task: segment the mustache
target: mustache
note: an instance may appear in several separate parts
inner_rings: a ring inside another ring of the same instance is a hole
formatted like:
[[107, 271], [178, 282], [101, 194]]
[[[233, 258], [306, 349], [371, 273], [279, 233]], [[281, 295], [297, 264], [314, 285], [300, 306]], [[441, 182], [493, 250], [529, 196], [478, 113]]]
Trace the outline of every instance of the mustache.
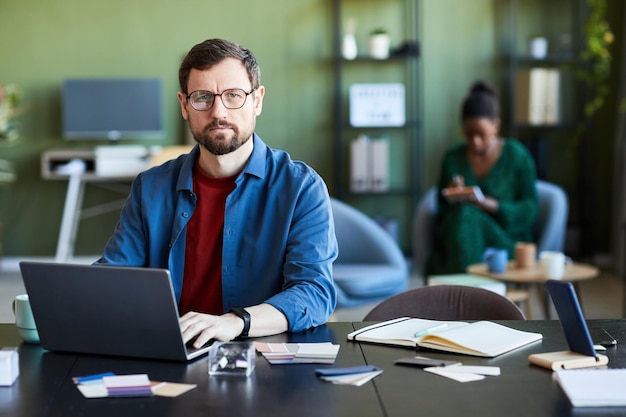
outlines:
[[233, 128], [233, 125], [223, 120], [216, 120], [205, 126], [205, 131], [206, 131], [213, 128]]

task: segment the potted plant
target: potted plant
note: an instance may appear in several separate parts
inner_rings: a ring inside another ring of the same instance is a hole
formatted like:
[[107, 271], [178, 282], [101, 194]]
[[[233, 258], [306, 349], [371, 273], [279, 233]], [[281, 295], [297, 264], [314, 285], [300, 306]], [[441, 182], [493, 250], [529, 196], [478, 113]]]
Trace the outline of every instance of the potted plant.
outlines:
[[16, 140], [19, 137], [18, 132], [13, 123], [14, 118], [23, 112], [24, 108], [19, 106], [22, 96], [21, 90], [16, 85], [12, 84], [4, 85], [0, 84], [0, 142], [8, 142]]
[[371, 58], [378, 59], [386, 59], [389, 57], [390, 47], [390, 37], [388, 33], [385, 29], [379, 28], [371, 32], [368, 40], [369, 54]]
[[[19, 106], [22, 95], [20, 89], [16, 86], [11, 84], [5, 85], [0, 84], [0, 146], [15, 141], [19, 136], [18, 132], [13, 122], [14, 118], [21, 114], [25, 109]], [[0, 188], [9, 184], [16, 180], [16, 172], [12, 163], [8, 160], [0, 159]], [[1, 234], [2, 223], [0, 219], [0, 257], [2, 254], [2, 238]]]
[[[584, 112], [587, 119], [592, 118], [604, 104], [610, 90], [609, 86], [612, 58], [610, 47], [614, 40], [614, 36], [605, 17], [607, 7], [606, 0], [587, 0], [589, 15], [583, 30], [585, 43], [579, 57], [582, 64], [576, 70], [575, 75], [586, 84], [588, 99], [585, 105]], [[626, 100], [622, 100], [621, 108], [624, 107]]]

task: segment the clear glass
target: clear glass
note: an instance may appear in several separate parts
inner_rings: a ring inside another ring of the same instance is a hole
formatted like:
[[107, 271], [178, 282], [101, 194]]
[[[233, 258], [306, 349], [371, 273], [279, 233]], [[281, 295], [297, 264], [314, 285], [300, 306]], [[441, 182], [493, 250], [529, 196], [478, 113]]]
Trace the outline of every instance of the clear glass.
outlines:
[[228, 342], [215, 342], [211, 347], [209, 354], [209, 367], [208, 371], [210, 375], [230, 375], [249, 376], [253, 371], [255, 367], [255, 350], [253, 342], [237, 341], [232, 341]]

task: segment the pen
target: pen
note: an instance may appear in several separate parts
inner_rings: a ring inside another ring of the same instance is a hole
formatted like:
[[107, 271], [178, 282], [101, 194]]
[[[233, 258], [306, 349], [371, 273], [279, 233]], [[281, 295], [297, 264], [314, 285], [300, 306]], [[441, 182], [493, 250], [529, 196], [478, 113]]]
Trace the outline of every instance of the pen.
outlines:
[[447, 327], [447, 326], [446, 322], [442, 324], [438, 325], [415, 333], [414, 337], [418, 338], [423, 336], [434, 332], [438, 330], [441, 330]]
[[74, 383], [78, 384], [82, 384], [102, 380], [103, 377], [108, 376], [114, 376], [115, 374], [111, 372], [105, 372], [107, 373], [102, 373], [98, 374], [79, 377], [77, 377], [73, 378]]

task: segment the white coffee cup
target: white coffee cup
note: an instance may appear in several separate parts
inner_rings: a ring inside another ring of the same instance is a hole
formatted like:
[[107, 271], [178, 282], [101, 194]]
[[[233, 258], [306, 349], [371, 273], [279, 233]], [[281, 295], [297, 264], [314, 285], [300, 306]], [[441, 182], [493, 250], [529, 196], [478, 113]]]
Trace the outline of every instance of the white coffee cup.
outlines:
[[543, 251], [539, 255], [540, 265], [545, 274], [548, 279], [562, 279], [567, 268], [568, 268], [573, 264], [572, 260], [561, 252]]
[[28, 294], [20, 294], [13, 300], [13, 310], [19, 335], [26, 343], [40, 343], [39, 336], [31, 308]]
[[548, 39], [544, 37], [535, 37], [531, 39], [530, 46], [530, 52], [532, 57], [536, 59], [542, 59], [546, 58], [548, 50]]

